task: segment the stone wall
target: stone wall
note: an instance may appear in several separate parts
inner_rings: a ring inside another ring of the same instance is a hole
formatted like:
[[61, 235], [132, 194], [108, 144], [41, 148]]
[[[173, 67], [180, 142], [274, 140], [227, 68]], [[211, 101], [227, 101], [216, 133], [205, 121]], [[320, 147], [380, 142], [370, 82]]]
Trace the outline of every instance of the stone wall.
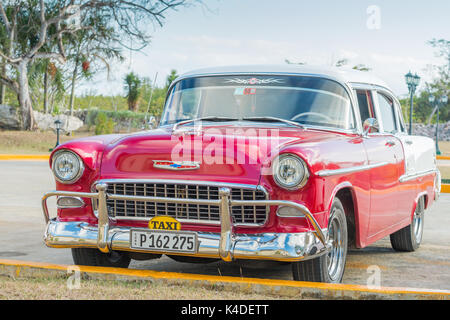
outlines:
[[63, 114], [54, 116], [50, 114], [45, 114], [37, 111], [33, 111], [36, 123], [39, 129], [44, 131], [46, 130], [55, 129], [55, 121], [58, 120], [62, 121], [61, 128], [68, 132], [76, 131], [84, 125], [84, 122], [80, 119], [74, 116], [68, 116]]
[[[58, 115], [54, 116], [50, 114], [45, 114], [37, 111], [33, 111], [33, 113], [38, 129], [43, 131], [50, 130], [56, 128], [54, 123], [58, 118], [62, 123], [61, 127], [65, 130], [68, 131], [73, 131], [77, 130], [84, 125], [83, 121], [78, 118], [65, 115]], [[7, 105], [0, 105], [0, 129], [7, 130], [21, 130], [20, 118], [19, 113], [17, 109], [11, 106]]]
[[8, 105], [0, 105], [0, 129], [11, 130], [19, 130], [20, 128], [20, 120], [19, 114], [16, 108], [13, 107]]
[[[429, 137], [435, 139], [436, 133], [436, 125], [434, 124], [427, 125], [421, 124], [413, 124], [413, 135], [420, 135]], [[438, 133], [438, 137], [440, 141], [450, 141], [450, 121], [446, 123], [440, 123], [439, 126]]]

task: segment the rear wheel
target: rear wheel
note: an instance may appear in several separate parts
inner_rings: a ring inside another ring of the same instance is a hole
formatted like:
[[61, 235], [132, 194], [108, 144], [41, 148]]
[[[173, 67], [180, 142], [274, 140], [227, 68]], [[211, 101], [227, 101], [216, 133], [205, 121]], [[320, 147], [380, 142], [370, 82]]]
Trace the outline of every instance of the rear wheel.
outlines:
[[96, 266], [109, 267], [126, 268], [129, 266], [131, 259], [128, 253], [124, 252], [114, 251], [107, 253], [103, 253], [97, 249], [89, 248], [72, 248], [72, 254], [73, 260], [76, 265]]
[[421, 197], [418, 202], [414, 214], [411, 224], [405, 227], [390, 235], [391, 244], [394, 250], [399, 251], [405, 251], [410, 252], [414, 251], [418, 249], [422, 240], [424, 219], [425, 208], [425, 204], [424, 197]]
[[328, 225], [328, 232], [327, 241], [331, 243], [331, 248], [329, 253], [314, 259], [292, 263], [292, 267], [294, 280], [301, 281], [326, 282], [331, 283], [340, 283], [344, 274], [347, 250], [348, 238], [347, 225], [345, 211], [340, 200], [335, 198], [332, 205], [330, 217]]

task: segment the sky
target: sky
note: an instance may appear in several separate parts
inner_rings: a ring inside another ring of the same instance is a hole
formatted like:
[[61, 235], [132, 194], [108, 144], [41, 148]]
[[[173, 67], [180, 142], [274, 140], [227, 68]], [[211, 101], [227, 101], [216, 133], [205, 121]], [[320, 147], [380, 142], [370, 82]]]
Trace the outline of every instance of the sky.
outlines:
[[152, 40], [148, 47], [140, 52], [125, 51], [126, 60], [121, 64], [115, 65], [108, 80], [105, 72], [100, 74], [90, 82], [79, 87], [78, 94], [124, 94], [123, 79], [126, 73], [133, 71], [140, 76], [154, 79], [157, 73], [157, 84], [162, 86], [171, 69], [176, 69], [179, 74], [198, 68], [215, 66], [255, 64], [285, 64], [286, 59], [293, 62], [303, 62], [309, 65], [330, 66], [340, 59], [347, 58], [350, 66], [363, 64], [372, 68], [371, 72], [383, 79], [398, 96], [405, 96], [408, 90], [403, 76], [410, 70], [422, 77], [421, 87], [434, 76], [428, 65], [443, 64], [443, 59], [435, 56], [435, 50], [426, 42], [434, 38], [450, 40], [450, 0], [339, 0], [280, 0], [276, 1], [262, 0], [203, 0], [204, 4], [180, 8], [167, 14], [163, 28], [148, 25]]

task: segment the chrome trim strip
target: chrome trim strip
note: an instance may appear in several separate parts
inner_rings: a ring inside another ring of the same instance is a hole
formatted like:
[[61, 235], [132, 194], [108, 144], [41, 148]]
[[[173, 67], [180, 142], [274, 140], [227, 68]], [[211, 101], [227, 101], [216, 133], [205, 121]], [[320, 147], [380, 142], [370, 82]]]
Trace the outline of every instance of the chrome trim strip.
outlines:
[[425, 176], [430, 174], [437, 173], [438, 170], [436, 169], [430, 169], [432, 170], [428, 170], [419, 172], [412, 174], [406, 174], [402, 175], [399, 179], [399, 182], [404, 182], [408, 181], [421, 177]]
[[351, 173], [368, 170], [371, 169], [387, 165], [390, 163], [386, 162], [380, 162], [375, 164], [358, 166], [346, 168], [333, 170], [322, 170], [317, 172], [316, 175], [320, 177], [326, 177], [336, 175], [346, 174]]
[[186, 203], [198, 205], [220, 205], [221, 201], [219, 199], [217, 200], [195, 199], [181, 198], [157, 197], [132, 196], [124, 195], [118, 195], [108, 194], [108, 199], [113, 200], [120, 200], [137, 201], [163, 203], [186, 204]]
[[[188, 224], [204, 225], [208, 225], [219, 226], [221, 221], [217, 220], [218, 221], [212, 220], [201, 220], [189, 219], [177, 218], [177, 221]], [[146, 217], [113, 217], [115, 218], [110, 218], [110, 220], [117, 221], [142, 221], [147, 222], [152, 218]], [[237, 227], [260, 227], [264, 225], [253, 223], [234, 223], [233, 225]]]
[[[135, 184], [133, 183], [140, 184], [154, 183], [157, 184], [170, 184], [193, 185], [208, 186], [236, 188], [241, 188], [255, 190], [259, 190], [265, 192], [267, 196], [268, 193], [263, 186], [257, 185], [236, 183], [232, 183], [211, 181], [184, 180], [168, 179], [102, 179], [93, 183], [93, 186], [100, 183], [104, 183], [109, 184], [114, 183], [118, 183], [122, 184], [126, 183]], [[95, 186], [90, 189], [95, 190]]]

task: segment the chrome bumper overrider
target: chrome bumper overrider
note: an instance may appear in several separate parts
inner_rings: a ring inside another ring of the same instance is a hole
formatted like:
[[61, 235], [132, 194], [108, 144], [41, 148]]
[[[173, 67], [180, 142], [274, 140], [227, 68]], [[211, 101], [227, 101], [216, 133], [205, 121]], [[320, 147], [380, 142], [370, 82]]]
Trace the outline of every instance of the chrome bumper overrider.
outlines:
[[[326, 238], [324, 232], [308, 209], [304, 206], [294, 202], [279, 200], [232, 200], [230, 196], [230, 188], [219, 188], [219, 199], [215, 200], [185, 199], [133, 196], [115, 195], [106, 193], [107, 184], [101, 183], [96, 186], [98, 193], [88, 193], [57, 191], [46, 193], [42, 199], [42, 205], [45, 219], [47, 223], [44, 239], [47, 246], [64, 248], [83, 247], [97, 248], [101, 251], [106, 253], [112, 250], [139, 251], [130, 248], [130, 228], [110, 226], [106, 205], [106, 199], [119, 200], [199, 204], [204, 205], [218, 205], [220, 209], [221, 229], [220, 233], [197, 232], [199, 245], [197, 252], [193, 256], [203, 257], [220, 258], [225, 261], [230, 261], [234, 259], [267, 259], [285, 261], [295, 261], [309, 259], [328, 252], [330, 245], [326, 243]], [[243, 206], [246, 205], [289, 206], [301, 211], [315, 231], [300, 233], [234, 234], [230, 210], [231, 206]], [[62, 222], [50, 218], [47, 206], [47, 199], [53, 196], [71, 196], [98, 200], [98, 225], [92, 225], [82, 222]], [[141, 252], [150, 252], [143, 249]]]

